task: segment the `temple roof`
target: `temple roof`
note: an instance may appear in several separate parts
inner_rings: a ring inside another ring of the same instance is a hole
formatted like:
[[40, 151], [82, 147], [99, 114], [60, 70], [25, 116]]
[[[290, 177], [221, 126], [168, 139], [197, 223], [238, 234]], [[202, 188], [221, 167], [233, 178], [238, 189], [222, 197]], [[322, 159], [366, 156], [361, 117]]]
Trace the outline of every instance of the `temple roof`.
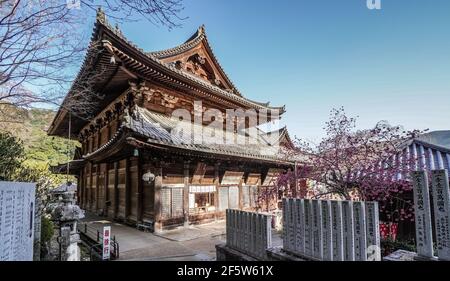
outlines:
[[[198, 29], [190, 38], [180, 45], [172, 48], [156, 51], [146, 53], [157, 58], [165, 62], [173, 62], [174, 57], [175, 59], [185, 54], [186, 54], [190, 51], [200, 47], [203, 47], [211, 59], [212, 59], [213, 63], [217, 70], [224, 79], [225, 80], [229, 90], [233, 93], [242, 96], [241, 92], [239, 91], [223, 69], [220, 63], [215, 55], [211, 46], [208, 40], [204, 24], [198, 28]], [[252, 102], [265, 107], [270, 107], [270, 102], [259, 102], [248, 99], [246, 99]], [[278, 107], [278, 109], [283, 109], [284, 112], [284, 107]]]
[[284, 146], [288, 148], [293, 149], [295, 146], [290, 137], [286, 126], [283, 127], [277, 130], [269, 132], [260, 131], [260, 137], [265, 140], [268, 144], [272, 144], [276, 143]]
[[187, 41], [180, 45], [175, 47], [163, 50], [151, 52], [147, 53], [165, 62], [171, 62], [173, 58], [178, 58], [184, 54], [188, 54], [190, 50], [204, 48], [204, 50], [211, 59], [214, 67], [220, 75], [225, 81], [227, 88], [237, 95], [242, 96], [228, 76], [223, 69], [221, 65], [218, 60], [214, 54], [213, 50], [208, 41], [204, 24], [198, 28], [198, 29]]
[[[58, 135], [67, 137], [66, 129], [68, 120], [67, 112], [71, 107], [66, 104], [77, 90], [77, 85], [82, 84], [80, 80], [92, 71], [102, 71], [102, 76], [95, 81], [95, 90], [100, 95], [107, 95], [103, 102], [111, 102], [118, 93], [111, 94], [128, 85], [128, 81], [139, 79], [149, 80], [176, 88], [187, 94], [205, 98], [217, 100], [225, 106], [231, 106], [261, 110], [278, 110], [280, 115], [285, 112], [285, 106], [273, 107], [268, 103], [258, 102], [243, 97], [225, 73], [215, 57], [207, 40], [203, 26], [198, 30], [190, 39], [180, 46], [166, 50], [155, 52], [146, 52], [129, 41], [117, 27], [112, 27], [106, 19], [104, 13], [100, 11], [97, 15], [97, 19], [92, 36], [92, 40], [85, 59], [74, 83], [48, 130], [49, 135]], [[213, 83], [177, 67], [171, 59], [191, 50], [200, 44], [204, 50], [208, 65], [208, 70], [216, 75], [219, 82]], [[85, 125], [87, 121], [77, 117], [76, 111], [72, 117], [73, 122], [72, 131], [75, 137], [78, 130]], [[97, 110], [100, 111], [105, 104], [101, 104]]]
[[[177, 149], [183, 150], [189, 153], [198, 153], [237, 157], [260, 161], [265, 161], [283, 164], [288, 164], [291, 162], [286, 160], [282, 151], [285, 147], [268, 144], [265, 140], [257, 136], [245, 135], [234, 132], [229, 132], [223, 131], [223, 138], [233, 140], [241, 137], [242, 142], [222, 143], [205, 143], [201, 142], [197, 143], [193, 141], [195, 133], [209, 136], [213, 136], [217, 131], [210, 127], [203, 125], [198, 125], [178, 120], [172, 117], [158, 113], [139, 107], [135, 107], [132, 113], [125, 116], [123, 121], [119, 129], [110, 141], [95, 151], [83, 156], [86, 159], [94, 158], [98, 155], [114, 146], [117, 141], [124, 139], [124, 135], [126, 131], [133, 133], [125, 137], [129, 142], [131, 136], [136, 137], [136, 140], [142, 139], [141, 144], [145, 146], [146, 144], [152, 148], [170, 148], [170, 151]], [[178, 134], [176, 128], [192, 128], [192, 134]], [[179, 123], [183, 122], [187, 124]]]

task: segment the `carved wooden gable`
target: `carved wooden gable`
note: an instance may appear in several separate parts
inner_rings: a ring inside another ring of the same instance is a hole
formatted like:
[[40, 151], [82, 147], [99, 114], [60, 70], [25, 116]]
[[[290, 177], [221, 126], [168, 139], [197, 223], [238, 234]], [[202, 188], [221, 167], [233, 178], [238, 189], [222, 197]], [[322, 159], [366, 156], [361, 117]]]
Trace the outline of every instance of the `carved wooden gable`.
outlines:
[[198, 45], [193, 48], [181, 53], [161, 59], [164, 62], [172, 65], [179, 69], [211, 83], [212, 84], [226, 90], [233, 91], [233, 86], [227, 81], [229, 81], [221, 69], [219, 64], [212, 53], [208, 49], [205, 42], [201, 41]]

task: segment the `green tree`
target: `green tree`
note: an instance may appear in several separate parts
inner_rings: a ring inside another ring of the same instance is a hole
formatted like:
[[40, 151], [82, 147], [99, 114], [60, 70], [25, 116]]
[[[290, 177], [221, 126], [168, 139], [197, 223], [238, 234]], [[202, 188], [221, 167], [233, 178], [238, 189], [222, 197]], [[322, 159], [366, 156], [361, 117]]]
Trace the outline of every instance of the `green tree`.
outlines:
[[14, 173], [21, 165], [24, 159], [24, 148], [22, 142], [17, 138], [9, 133], [5, 132], [0, 132], [0, 180], [11, 180]]
[[54, 234], [54, 225], [52, 221], [46, 217], [42, 215], [41, 222], [41, 232], [40, 251], [41, 258], [45, 258], [48, 254], [48, 250], [50, 242]]

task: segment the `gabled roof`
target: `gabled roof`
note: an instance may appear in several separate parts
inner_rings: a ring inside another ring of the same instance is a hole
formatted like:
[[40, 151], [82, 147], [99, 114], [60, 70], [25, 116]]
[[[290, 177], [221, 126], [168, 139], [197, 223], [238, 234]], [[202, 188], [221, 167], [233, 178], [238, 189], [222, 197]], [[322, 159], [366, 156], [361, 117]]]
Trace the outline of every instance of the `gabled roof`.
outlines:
[[269, 132], [266, 132], [260, 131], [260, 137], [266, 141], [267, 143], [272, 145], [276, 144], [281, 145], [289, 149], [291, 149], [295, 148], [295, 146], [290, 137], [286, 126], [283, 127], [277, 130]]
[[[119, 76], [120, 84], [129, 79], [147, 79], [164, 84], [168, 84], [187, 93], [219, 101], [226, 105], [233, 104], [237, 106], [259, 110], [278, 110], [280, 115], [285, 112], [285, 106], [273, 107], [266, 103], [256, 102], [242, 96], [236, 89], [216, 59], [208, 42], [203, 28], [199, 29], [190, 40], [180, 46], [166, 50], [152, 53], [146, 52], [128, 40], [117, 27], [112, 27], [108, 22], [103, 12], [99, 11], [92, 36], [92, 40], [85, 59], [73, 86], [69, 91], [66, 98], [55, 117], [48, 131], [49, 135], [55, 135], [68, 136], [61, 125], [68, 123], [67, 110], [64, 102], [71, 96], [75, 86], [82, 83], [77, 83], [85, 74], [93, 69], [103, 69], [105, 74], [104, 81], [98, 81], [99, 90], [107, 84], [111, 90], [116, 85], [111, 85], [113, 78]], [[164, 58], [187, 50], [199, 42], [203, 44], [210, 55], [221, 76], [231, 88], [227, 90], [177, 68], [172, 64], [164, 62]], [[72, 130], [75, 135], [77, 130], [85, 124], [85, 120], [77, 120], [77, 116], [72, 116], [73, 125]], [[111, 63], [113, 56], [119, 63]], [[100, 41], [100, 46], [92, 42]], [[104, 51], [98, 52], [99, 47]], [[93, 59], [96, 54], [99, 58]]]
[[172, 62], [171, 59], [187, 53], [189, 51], [199, 47], [203, 49], [211, 59], [214, 66], [217, 71], [220, 75], [225, 81], [227, 88], [237, 95], [242, 96], [228, 76], [223, 69], [221, 65], [218, 60], [214, 54], [212, 49], [208, 41], [204, 25], [201, 25], [198, 29], [187, 41], [180, 45], [175, 47], [163, 50], [151, 52], [149, 54], [165, 62]]
[[[220, 75], [225, 81], [228, 90], [233, 93], [239, 96], [243, 96], [226, 73], [222, 67], [219, 61], [215, 55], [211, 46], [208, 40], [204, 24], [197, 29], [197, 30], [190, 38], [180, 45], [172, 48], [156, 51], [148, 52], [146, 53], [157, 58], [166, 63], [173, 63], [178, 57], [189, 53], [189, 51], [200, 48], [205, 50], [205, 51], [211, 59], [214, 66], [217, 71]], [[259, 102], [251, 100], [252, 102], [265, 107], [270, 107], [270, 102]], [[284, 106], [278, 108], [281, 109], [284, 113]]]

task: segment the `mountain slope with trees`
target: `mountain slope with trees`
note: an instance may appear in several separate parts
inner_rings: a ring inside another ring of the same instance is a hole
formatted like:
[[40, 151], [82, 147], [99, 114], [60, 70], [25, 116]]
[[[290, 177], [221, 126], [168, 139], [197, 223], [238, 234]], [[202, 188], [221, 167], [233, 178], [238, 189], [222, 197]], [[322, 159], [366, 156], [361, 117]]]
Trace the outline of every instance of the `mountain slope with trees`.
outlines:
[[77, 142], [57, 137], [48, 136], [46, 130], [53, 119], [55, 112], [48, 109], [24, 109], [9, 105], [2, 105], [1, 111], [5, 113], [6, 121], [0, 120], [0, 132], [7, 132], [19, 139], [23, 144], [25, 156], [24, 163], [29, 166], [34, 167], [42, 167], [50, 165], [54, 165], [67, 162], [68, 156], [73, 157], [73, 152]]

